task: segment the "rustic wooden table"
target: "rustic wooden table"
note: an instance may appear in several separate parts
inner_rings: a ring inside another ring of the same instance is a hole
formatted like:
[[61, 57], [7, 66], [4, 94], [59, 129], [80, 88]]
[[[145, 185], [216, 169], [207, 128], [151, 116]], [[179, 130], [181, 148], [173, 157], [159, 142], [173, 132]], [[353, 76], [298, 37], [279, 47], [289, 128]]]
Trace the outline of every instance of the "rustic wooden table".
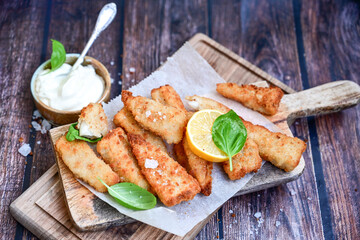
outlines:
[[[264, 0], [222, 1], [208, 0], [186, 1], [117, 1], [118, 13], [114, 21], [95, 43], [88, 53], [105, 64], [114, 80], [111, 93], [112, 97], [140, 81], [159, 66], [161, 62], [174, 52], [188, 39], [196, 33], [203, 32], [298, 91], [332, 81], [347, 79], [360, 83], [360, 2], [339, 0], [269, 1]], [[281, 186], [231, 199], [223, 206], [198, 235], [196, 239], [324, 239], [354, 239], [360, 236], [360, 198], [359, 194], [360, 150], [360, 106], [337, 113], [295, 121], [292, 129], [294, 134], [308, 142], [308, 148], [304, 155], [306, 166], [304, 174], [296, 181]], [[54, 1], [50, 0], [24, 1], [0, 1], [0, 165], [1, 224], [0, 239], [31, 239], [36, 238], [12, 218], [9, 212], [9, 204], [15, 199], [54, 164], [54, 155], [52, 151], [49, 136], [36, 131], [30, 125], [35, 108], [30, 91], [30, 79], [37, 66], [50, 57], [51, 51], [50, 39], [57, 39], [64, 44], [68, 52], [80, 52], [91, 34], [98, 12], [107, 1]], [[24, 157], [19, 154], [20, 138], [31, 145], [32, 155]], [[253, 215], [261, 211], [263, 222], [258, 222]], [[136, 73], [130, 74], [129, 67], [135, 67]]]

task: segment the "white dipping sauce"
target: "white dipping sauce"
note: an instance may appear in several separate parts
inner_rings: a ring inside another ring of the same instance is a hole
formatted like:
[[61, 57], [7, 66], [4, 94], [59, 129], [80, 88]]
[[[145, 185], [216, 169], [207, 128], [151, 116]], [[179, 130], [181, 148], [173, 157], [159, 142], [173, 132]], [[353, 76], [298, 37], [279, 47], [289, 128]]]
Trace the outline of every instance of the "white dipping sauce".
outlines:
[[75, 111], [80, 110], [91, 102], [95, 103], [100, 99], [104, 91], [105, 86], [103, 78], [96, 74], [94, 67], [90, 65], [84, 66], [80, 65], [68, 76], [72, 67], [71, 65], [64, 63], [60, 68], [52, 72], [48, 69], [41, 71], [35, 81], [35, 93], [38, 99], [42, 101], [45, 104], [55, 109], [60, 110]]

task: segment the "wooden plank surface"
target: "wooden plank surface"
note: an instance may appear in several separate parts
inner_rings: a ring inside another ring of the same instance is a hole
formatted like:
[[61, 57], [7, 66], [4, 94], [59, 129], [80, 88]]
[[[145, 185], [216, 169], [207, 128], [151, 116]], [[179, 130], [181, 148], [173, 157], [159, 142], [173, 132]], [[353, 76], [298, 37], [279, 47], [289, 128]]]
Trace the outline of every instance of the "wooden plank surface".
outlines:
[[[212, 9], [212, 33], [214, 40], [218, 41], [236, 53], [258, 66], [271, 75], [298, 91], [302, 90], [301, 77], [298, 61], [292, 1], [259, 1], [229, 1], [224, 5], [219, 2], [214, 2]], [[222, 226], [224, 230], [222, 237], [232, 239], [244, 239], [256, 237], [267, 239], [285, 239], [289, 237], [296, 239], [322, 239], [322, 227], [317, 192], [313, 184], [306, 184], [315, 181], [311, 158], [311, 148], [307, 148], [304, 155], [306, 166], [303, 176], [296, 181], [278, 187], [231, 199], [224, 205], [221, 213], [223, 217]], [[308, 129], [305, 119], [296, 122], [292, 130], [294, 135], [309, 141]], [[254, 216], [255, 212], [261, 212], [264, 222], [260, 225]], [[224, 31], [225, 26], [232, 26], [230, 30]], [[232, 217], [232, 211], [236, 212], [236, 217]], [[276, 226], [276, 221], [282, 225]], [[236, 36], [235, 40], [230, 36]], [[245, 231], [237, 231], [241, 228]], [[233, 206], [238, 206], [235, 210]]]
[[[132, 63], [122, 64], [123, 49], [131, 50], [132, 40], [140, 50], [141, 67], [136, 66], [136, 80], [141, 80], [141, 74], [147, 74], [153, 70], [184, 41], [196, 32], [202, 32], [212, 36], [218, 41], [298, 91], [330, 81], [345, 79], [359, 82], [358, 64], [359, 60], [359, 2], [334, 0], [326, 1], [274, 1], [270, 7], [265, 1], [211, 1], [149, 1], [145, 12], [141, 2], [116, 1], [119, 10], [116, 20], [110, 27], [111, 31], [99, 38], [91, 49], [97, 58], [105, 62], [116, 84], [119, 80], [118, 73], [131, 67]], [[1, 171], [1, 216], [2, 228], [0, 238], [34, 238], [28, 231], [23, 229], [9, 214], [8, 205], [47, 170], [54, 162], [49, 138], [29, 128], [33, 108], [28, 87], [32, 71], [50, 54], [48, 42], [59, 29], [58, 37], [74, 50], [80, 52], [91, 31], [94, 18], [82, 18], [95, 15], [99, 11], [94, 6], [102, 5], [106, 1], [74, 1], [70, 2], [33, 0], [27, 1], [0, 1], [0, 4], [0, 102], [0, 143], [2, 151], [0, 155]], [[360, 221], [359, 190], [359, 150], [359, 107], [338, 114], [296, 121], [293, 130], [297, 136], [312, 140], [304, 158], [307, 163], [314, 157], [314, 169], [304, 173], [302, 183], [309, 192], [298, 192], [294, 196], [288, 195], [292, 184], [261, 192], [258, 199], [256, 193], [241, 201], [251, 201], [252, 207], [243, 206], [241, 210], [251, 215], [260, 208], [265, 212], [273, 212], [280, 206], [269, 204], [279, 200], [279, 194], [284, 196], [283, 205], [299, 203], [292, 212], [311, 212], [311, 216], [305, 215], [305, 219], [322, 218], [326, 237], [353, 238], [359, 235]], [[224, 222], [225, 217], [231, 219], [231, 214], [224, 210], [217, 213], [218, 220], [214, 217], [198, 236], [198, 239], [211, 239], [219, 235], [233, 237], [248, 233], [248, 227], [241, 225], [227, 227], [230, 221]], [[286, 231], [280, 227], [291, 228], [284, 214], [279, 228], [273, 228], [274, 218], [264, 218], [261, 234], [253, 236], [257, 238], [265, 237], [263, 225], [272, 226], [265, 231]], [[25, 142], [30, 142], [34, 156], [22, 157], [17, 153], [19, 137], [23, 137]], [[153, 26], [142, 39], [137, 32], [125, 33], [125, 13], [127, 21], [131, 20], [138, 31], [142, 31], [144, 26]], [[322, 231], [318, 223], [308, 222], [303, 228], [294, 226], [305, 236], [315, 229], [318, 236]], [[65, 25], [68, 29], [73, 23], [75, 35], [71, 42], [71, 33], [59, 32]], [[112, 96], [117, 95], [122, 87], [118, 84], [112, 86]], [[146, 15], [159, 14], [158, 23]], [[125, 76], [124, 85], [130, 85], [133, 78]], [[161, 32], [152, 37], [151, 32], [161, 28]], [[57, 20], [57, 24], [49, 35], [49, 29]], [[151, 48], [152, 44], [162, 47], [161, 51], [157, 48]], [[150, 49], [146, 54], [142, 45]], [[135, 62], [137, 55], [130, 58]], [[319, 195], [319, 200], [312, 195]], [[151, 44], [145, 45], [151, 39]], [[343, 125], [349, 126], [344, 130]]]
[[[342, 112], [309, 119], [309, 125], [312, 144], [317, 184], [319, 191], [321, 214], [324, 227], [324, 234], [327, 239], [357, 239], [360, 235], [360, 194], [359, 189], [360, 155], [359, 147], [360, 143], [360, 106]], [[360, 84], [360, 77], [359, 64], [360, 60], [359, 35], [359, 18], [360, 10], [358, 2], [337, 0], [339, 1], [306, 1], [299, 5], [299, 24], [301, 23], [303, 46], [304, 46], [301, 60], [305, 71], [303, 74], [305, 87], [310, 87], [325, 83], [342, 79], [349, 79]], [[322, 14], [325, 10], [328, 14]]]

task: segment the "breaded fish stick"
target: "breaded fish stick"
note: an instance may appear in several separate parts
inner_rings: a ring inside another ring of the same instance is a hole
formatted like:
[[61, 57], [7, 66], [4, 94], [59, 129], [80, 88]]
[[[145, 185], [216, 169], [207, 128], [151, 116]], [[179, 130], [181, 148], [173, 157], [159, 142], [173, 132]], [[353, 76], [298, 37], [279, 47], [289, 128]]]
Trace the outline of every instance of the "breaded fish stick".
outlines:
[[[275, 133], [270, 131], [263, 126], [255, 125], [249, 122], [242, 119], [248, 133], [248, 138], [253, 140], [258, 145], [259, 149], [259, 153], [261, 158], [270, 162], [277, 167], [282, 169], [288, 172], [293, 170], [298, 164], [302, 155], [306, 148], [306, 143], [303, 141], [295, 137], [291, 137], [281, 133]], [[216, 109], [220, 111], [225, 113], [230, 110], [229, 108], [220, 103], [208, 98], [196, 96], [186, 97], [186, 99], [191, 101], [195, 101], [199, 110], [204, 109]]]
[[136, 159], [132, 152], [131, 147], [127, 140], [127, 137], [123, 129], [119, 127], [110, 131], [102, 140], [97, 143], [97, 151], [108, 165], [111, 167], [113, 171], [117, 173], [120, 178], [120, 182], [130, 182], [135, 184], [151, 192], [151, 188], [150, 186], [141, 172]]
[[212, 189], [212, 177], [211, 175], [213, 167], [213, 163], [205, 160], [199, 157], [192, 152], [188, 144], [186, 137], [184, 137], [182, 141], [183, 141], [184, 154], [185, 152], [187, 159], [187, 164], [186, 169], [188, 170], [189, 174], [196, 178], [198, 181], [201, 188], [201, 193], [202, 193], [206, 196], [210, 196]]
[[259, 87], [252, 85], [242, 85], [240, 86], [234, 83], [218, 83], [217, 86], [217, 92], [218, 92], [225, 97], [232, 99], [239, 102], [245, 106], [266, 115], [273, 115], [277, 113], [280, 102], [284, 94], [280, 88], [276, 87], [268, 87], [270, 88]]
[[176, 205], [183, 201], [187, 201], [193, 199], [197, 193], [199, 193], [201, 189], [197, 181], [190, 175], [186, 171], [181, 165], [171, 158], [170, 158], [168, 154], [157, 147], [147, 142], [139, 135], [130, 134], [127, 136], [132, 147], [132, 150], [137, 159], [142, 172], [162, 202], [168, 207]]
[[[178, 161], [188, 172], [191, 175], [198, 181], [201, 188], [201, 192], [208, 197], [211, 193], [212, 187], [212, 179], [211, 175], [213, 167], [213, 163], [205, 160], [192, 153], [188, 145], [186, 138], [184, 136], [182, 142], [174, 145], [174, 150], [177, 157]], [[165, 85], [151, 91], [151, 95], [154, 100], [167, 106], [173, 107], [187, 111], [184, 106], [183, 102], [177, 92], [169, 85]]]
[[155, 89], [152, 89], [151, 93], [152, 99], [166, 106], [170, 106], [186, 111], [186, 110], [182, 101], [180, 97], [176, 91], [175, 92], [174, 88], [169, 85], [165, 85]]
[[234, 171], [230, 171], [230, 166], [229, 161], [225, 161], [223, 164], [224, 171], [226, 172], [231, 180], [235, 180], [243, 178], [247, 173], [253, 172], [257, 172], [261, 167], [262, 160], [259, 154], [259, 150], [257, 145], [252, 139], [248, 138], [246, 141], [244, 146], [242, 150], [232, 158], [233, 170]]
[[119, 177], [105, 162], [98, 158], [90, 147], [86, 142], [77, 140], [71, 142], [67, 141], [65, 136], [63, 136], [56, 142], [55, 147], [56, 151], [59, 155], [65, 164], [75, 176], [86, 182], [91, 186], [95, 188], [96, 191], [101, 192], [106, 192], [107, 188], [98, 180], [98, 177], [104, 181], [107, 185], [111, 186], [119, 182]]
[[99, 138], [106, 135], [108, 132], [108, 127], [107, 116], [106, 116], [101, 104], [99, 103], [90, 103], [90, 104], [83, 108], [79, 117], [78, 122], [77, 128], [79, 129], [79, 134], [84, 137], [91, 138]]
[[142, 128], [135, 120], [130, 111], [128, 111], [125, 107], [119, 111], [114, 117], [113, 121], [116, 126], [118, 127], [122, 127], [126, 132], [127, 133], [131, 133], [140, 135], [147, 141], [159, 147], [164, 151], [168, 151], [167, 150], [166, 146], [163, 140], [158, 136], [149, 131]]
[[127, 109], [131, 112], [135, 120], [146, 129], [160, 136], [164, 139], [170, 144], [174, 143], [178, 143], [182, 140], [184, 131], [188, 120], [186, 112], [170, 106], [166, 106], [151, 99], [146, 98], [141, 96], [134, 97], [131, 92], [127, 91], [122, 91], [122, 100]]

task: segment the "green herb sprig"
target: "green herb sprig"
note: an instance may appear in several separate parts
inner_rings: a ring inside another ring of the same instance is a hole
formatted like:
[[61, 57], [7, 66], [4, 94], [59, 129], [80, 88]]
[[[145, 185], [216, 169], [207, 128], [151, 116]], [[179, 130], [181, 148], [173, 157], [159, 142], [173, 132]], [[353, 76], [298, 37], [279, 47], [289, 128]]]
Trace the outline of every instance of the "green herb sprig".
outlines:
[[231, 109], [229, 112], [218, 117], [214, 122], [212, 128], [212, 138], [216, 146], [223, 151], [229, 156], [230, 171], [234, 170], [233, 169], [232, 162], [232, 157], [241, 151], [245, 143], [247, 136], [247, 131], [242, 121], [238, 115]]
[[119, 203], [123, 206], [135, 210], [145, 210], [149, 209], [154, 208], [157, 202], [156, 197], [152, 194], [146, 190], [132, 183], [126, 182], [116, 184], [110, 187], [103, 181], [99, 178], [98, 178], [101, 183], [106, 186], [110, 195]]
[[52, 43], [52, 47], [51, 64], [51, 71], [49, 72], [52, 72], [61, 67], [66, 60], [66, 52], [64, 46], [59, 41], [52, 39], [51, 38]]
[[102, 137], [94, 139], [90, 139], [85, 137], [80, 136], [79, 134], [79, 130], [75, 128], [78, 123], [77, 122], [72, 124], [71, 124], [69, 128], [68, 133], [66, 135], [66, 139], [69, 141], [74, 141], [76, 139], [86, 141], [91, 143], [95, 143], [101, 140], [102, 138]]

